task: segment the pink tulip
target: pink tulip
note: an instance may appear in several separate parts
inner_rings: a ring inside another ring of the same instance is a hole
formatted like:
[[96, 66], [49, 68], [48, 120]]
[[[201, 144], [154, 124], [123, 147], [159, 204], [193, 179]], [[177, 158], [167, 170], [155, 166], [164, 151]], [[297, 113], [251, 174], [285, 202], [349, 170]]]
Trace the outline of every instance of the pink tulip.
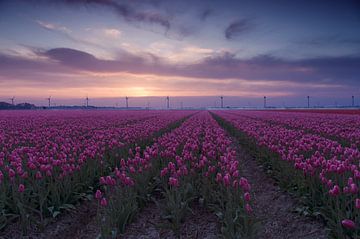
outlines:
[[100, 183], [101, 185], [105, 185], [106, 183], [106, 181], [104, 177], [100, 177]]
[[355, 207], [358, 209], [360, 209], [360, 198], [357, 198], [355, 201]]
[[99, 190], [97, 190], [95, 194], [95, 198], [99, 200], [102, 198], [102, 192]]
[[239, 184], [238, 182], [239, 181], [235, 179], [233, 182], [232, 187], [233, 185], [233, 188], [237, 189]]
[[130, 174], [131, 173], [135, 173], [136, 171], [134, 167], [133, 166], [129, 167]]
[[345, 227], [345, 228], [353, 230], [356, 229], [356, 225], [355, 222], [349, 219], [344, 219], [343, 221], [342, 219], [342, 223], [341, 221], [343, 227]]
[[244, 198], [246, 202], [249, 202], [251, 200], [251, 196], [249, 192], [247, 192], [244, 194]]
[[340, 189], [338, 185], [336, 185], [333, 187], [334, 188], [330, 190], [329, 193], [331, 196], [336, 196], [340, 195]]
[[35, 175], [35, 178], [38, 180], [42, 178], [42, 175], [40, 171], [37, 171]]
[[173, 177], [170, 177], [169, 180], [169, 185], [176, 187], [180, 186], [179, 185], [179, 182], [177, 178]]
[[226, 187], [228, 187], [230, 184], [230, 177], [227, 173], [223, 178], [223, 182]]
[[23, 184], [19, 184], [18, 188], [18, 192], [23, 193], [25, 190], [25, 186]]
[[100, 202], [100, 205], [105, 207], [105, 205], [106, 207], [108, 203], [107, 202], [106, 198], [102, 198]]
[[350, 192], [353, 194], [357, 194], [358, 190], [358, 188], [356, 184], [352, 183], [350, 186]]
[[15, 177], [16, 173], [15, 172], [13, 169], [10, 169], [9, 172], [9, 177], [11, 178]]
[[216, 178], [216, 182], [220, 182], [222, 180], [222, 176], [221, 173], [217, 173]]

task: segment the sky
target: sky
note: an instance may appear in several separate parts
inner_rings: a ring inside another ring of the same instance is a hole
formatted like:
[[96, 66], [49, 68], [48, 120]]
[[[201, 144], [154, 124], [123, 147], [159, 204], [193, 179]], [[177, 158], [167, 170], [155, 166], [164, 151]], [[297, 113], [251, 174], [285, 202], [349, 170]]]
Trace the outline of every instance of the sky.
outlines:
[[309, 94], [312, 106], [325, 105], [349, 105], [354, 94], [356, 104], [360, 104], [360, 2], [347, 0], [322, 1], [318, 0], [291, 1], [285, 0], [248, 1], [242, 0], [182, 0], [25, 0], [0, 0], [0, 101], [9, 101], [14, 96], [17, 103], [26, 101], [41, 105], [47, 105], [46, 98], [51, 96], [53, 104], [66, 104], [75, 105], [84, 104], [86, 95], [90, 98], [90, 104], [102, 106], [125, 106], [125, 96], [129, 97], [130, 106], [166, 107], [165, 97], [170, 96], [172, 107], [209, 106], [220, 106], [220, 96], [224, 96], [224, 106], [262, 106], [265, 95], [269, 106], [305, 106]]

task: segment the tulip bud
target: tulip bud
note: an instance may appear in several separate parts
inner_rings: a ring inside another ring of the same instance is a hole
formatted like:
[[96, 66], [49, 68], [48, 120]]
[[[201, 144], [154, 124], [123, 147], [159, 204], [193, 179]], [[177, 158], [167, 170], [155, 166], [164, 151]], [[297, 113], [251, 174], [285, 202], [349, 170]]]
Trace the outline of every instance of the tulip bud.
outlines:
[[106, 205], [107, 207], [107, 202], [106, 198], [102, 198], [100, 204], [100, 205], [105, 207]]
[[333, 187], [334, 188], [330, 190], [329, 193], [331, 196], [338, 196], [340, 193], [340, 189], [338, 185], [336, 185]]
[[16, 173], [15, 172], [13, 169], [10, 169], [9, 172], [9, 177], [11, 178], [15, 177]]
[[177, 187], [178, 185], [179, 187], [179, 184], [178, 179], [174, 177], [170, 177], [169, 180], [169, 185]]
[[360, 198], [357, 198], [355, 201], [355, 207], [358, 209], [360, 209]]
[[227, 173], [223, 178], [223, 182], [226, 187], [228, 187], [230, 184], [230, 177]]
[[97, 190], [95, 194], [95, 198], [99, 200], [100, 199], [102, 198], [102, 192], [99, 190]]
[[251, 200], [251, 196], [249, 192], [247, 192], [244, 194], [244, 198], [246, 202], [249, 202]]
[[18, 187], [18, 192], [23, 193], [25, 190], [25, 186], [22, 184], [21, 183]]
[[358, 190], [358, 188], [356, 184], [352, 183], [350, 186], [350, 192], [353, 194], [357, 194]]
[[343, 227], [347, 228], [348, 229], [352, 229], [350, 230], [356, 229], [356, 225], [355, 222], [349, 219], [344, 219], [343, 221], [342, 219], [342, 223], [341, 221]]

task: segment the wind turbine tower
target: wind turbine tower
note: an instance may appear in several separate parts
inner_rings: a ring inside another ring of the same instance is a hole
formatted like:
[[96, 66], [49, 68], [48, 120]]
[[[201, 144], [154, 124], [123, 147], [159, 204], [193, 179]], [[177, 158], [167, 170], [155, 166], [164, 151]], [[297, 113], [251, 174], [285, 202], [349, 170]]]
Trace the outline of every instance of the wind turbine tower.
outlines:
[[13, 106], [14, 104], [15, 97], [14, 96], [11, 98], [10, 99], [12, 103]]
[[89, 98], [90, 97], [86, 96], [86, 105], [87, 109], [89, 105]]
[[307, 96], [307, 108], [310, 108], [310, 96]]
[[169, 98], [169, 96], [166, 97], [167, 103], [167, 109], [171, 108], [170, 107]]
[[264, 96], [264, 108], [268, 107], [267, 106], [267, 101], [266, 103], [267, 98], [268, 97]]
[[51, 105], [51, 96], [50, 96], [47, 98], [46, 99], [48, 102], [48, 106], [50, 109]]
[[221, 103], [221, 108], [223, 108], [223, 98], [225, 97], [221, 96], [220, 95]]
[[128, 99], [130, 99], [126, 96], [125, 98], [126, 102], [126, 109], [128, 109]]

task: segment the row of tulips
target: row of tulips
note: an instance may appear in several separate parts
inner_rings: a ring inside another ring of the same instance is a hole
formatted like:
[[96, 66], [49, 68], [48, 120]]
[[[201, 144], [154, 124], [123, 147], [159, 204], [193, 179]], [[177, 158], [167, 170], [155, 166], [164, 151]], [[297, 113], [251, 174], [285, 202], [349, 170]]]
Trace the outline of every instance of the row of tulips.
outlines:
[[190, 211], [192, 203], [197, 202], [213, 211], [219, 218], [222, 226], [221, 233], [226, 238], [235, 238], [252, 235], [253, 227], [251, 201], [251, 187], [248, 181], [240, 175], [236, 152], [232, 146], [232, 142], [225, 132], [211, 116], [208, 112], [201, 112], [187, 119], [181, 126], [158, 138], [151, 146], [137, 147], [130, 151], [128, 159], [120, 159], [121, 165], [115, 169], [109, 176], [100, 178], [100, 182], [103, 186], [101, 190], [97, 191], [95, 196], [99, 201], [99, 220], [102, 225], [102, 236], [107, 237], [114, 237], [125, 230], [125, 226], [131, 221], [136, 214], [157, 191], [162, 193], [156, 197], [157, 204], [161, 205], [162, 215], [168, 221], [167, 225], [178, 234], [182, 223]]
[[58, 216], [61, 211], [73, 209], [74, 204], [93, 195], [93, 188], [97, 186], [97, 178], [108, 173], [108, 169], [116, 164], [116, 158], [127, 150], [127, 146], [132, 145], [136, 142], [150, 138], [158, 131], [167, 127], [172, 123], [190, 115], [190, 112], [175, 112], [170, 114], [159, 111], [139, 112], [133, 111], [1, 111], [0, 117], [0, 230], [15, 219], [19, 219], [20, 224], [24, 232], [31, 226], [40, 229], [46, 225], [49, 218]]
[[[312, 206], [313, 211], [320, 208], [323, 216], [327, 219], [328, 225], [332, 230], [332, 234], [334, 238], [360, 238], [360, 166], [359, 161], [360, 157], [360, 153], [357, 147], [349, 147], [343, 146], [338, 142], [315, 134], [309, 133], [304, 130], [285, 127], [281, 124], [275, 124], [261, 117], [269, 113], [262, 112], [241, 111], [237, 112], [216, 112], [217, 115], [221, 117], [220, 121], [225, 120], [224, 124], [229, 124], [230, 129], [238, 131], [240, 137], [248, 142], [248, 146], [252, 151], [257, 153], [258, 157], [262, 158], [266, 164], [274, 170], [278, 170], [277, 174], [281, 176], [280, 180], [288, 184], [291, 182], [299, 194], [307, 197], [307, 204]], [[301, 122], [307, 121], [306, 114]], [[312, 114], [308, 117], [312, 120]]]
[[317, 134], [337, 141], [345, 146], [351, 146], [360, 148], [360, 114], [332, 114], [316, 113], [296, 112], [264, 111], [248, 111], [245, 115], [253, 118], [265, 120], [275, 123], [283, 124], [289, 127]]

